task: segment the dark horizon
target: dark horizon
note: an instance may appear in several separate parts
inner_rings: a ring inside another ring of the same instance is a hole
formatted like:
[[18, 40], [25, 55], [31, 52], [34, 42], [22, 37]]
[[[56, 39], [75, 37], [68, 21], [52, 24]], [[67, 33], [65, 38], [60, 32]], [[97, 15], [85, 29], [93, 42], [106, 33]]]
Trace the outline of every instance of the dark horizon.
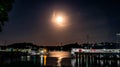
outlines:
[[[102, 46], [110, 44], [108, 45], [110, 46], [111, 45], [115, 47], [116, 47], [116, 45], [120, 44], [120, 42], [100, 42], [92, 43], [88, 42], [82, 43], [75, 42], [71, 43], [59, 43], [55, 45], [49, 45], [41, 44], [37, 44], [30, 42], [22, 42], [16, 43], [18, 42], [14, 43], [8, 44], [4, 42], [3, 44], [0, 44], [0, 46], [4, 46], [2, 47], [6, 46], [4, 47], [12, 45], [17, 45], [15, 46], [19, 45], [24, 46], [22, 45], [26, 46], [24, 44], [28, 45], [26, 44], [30, 45], [39, 46], [47, 47], [48, 46], [55, 46], [53, 47], [60, 46], [72, 45], [76, 46], [77, 45], [82, 46], [82, 45], [88, 47], [94, 45], [95, 46], [99, 46], [99, 44], [102, 44]], [[86, 46], [86, 45], [87, 45], [88, 46]], [[118, 48], [119, 48], [119, 47], [118, 46]]]
[[[28, 42], [40, 45], [44, 45], [51, 46], [60, 45], [61, 43], [66, 44], [78, 42], [79, 43], [85, 43], [89, 41], [90, 43], [103, 42], [117, 42], [120, 38], [120, 37], [115, 34], [120, 33], [120, 22], [119, 24], [120, 18], [120, 2], [115, 0], [109, 0], [111, 1], [105, 0], [104, 1], [102, 0], [78, 0], [54, 0], [28, 0], [16, 0], [11, 11], [10, 13], [9, 11], [9, 22], [5, 24], [5, 25], [2, 32], [0, 32], [0, 44], [8, 44], [17, 43]], [[64, 22], [65, 22], [63, 26], [61, 26], [56, 24], [51, 21], [53, 16], [60, 15], [62, 14], [65, 20]]]

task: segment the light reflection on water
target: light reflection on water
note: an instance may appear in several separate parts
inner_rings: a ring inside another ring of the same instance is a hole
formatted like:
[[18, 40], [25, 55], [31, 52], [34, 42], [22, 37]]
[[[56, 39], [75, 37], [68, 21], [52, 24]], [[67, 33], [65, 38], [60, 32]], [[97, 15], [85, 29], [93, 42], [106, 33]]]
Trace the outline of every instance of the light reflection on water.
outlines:
[[[62, 60], [66, 58], [69, 58], [69, 60], [70, 60], [70, 52], [65, 52], [65, 51], [54, 51], [49, 53], [49, 55], [40, 55], [40, 56], [34, 56], [33, 54], [31, 57], [29, 54], [28, 56], [21, 56], [21, 61], [33, 61], [35, 65], [38, 62], [39, 62], [41, 67], [43, 67], [43, 66], [57, 66], [57, 67], [62, 67], [63, 66], [63, 63], [64, 63], [64, 67], [65, 65], [67, 66], [68, 65], [70, 66], [71, 64], [70, 61], [67, 61], [67, 60]], [[67, 62], [67, 63], [64, 63], [64, 62]], [[38, 61], [38, 59], [40, 60]], [[52, 63], [53, 62], [53, 63]], [[69, 62], [69, 63], [68, 63]]]
[[[107, 59], [96, 59], [95, 57], [91, 57], [87, 55], [86, 56], [82, 55], [84, 56], [77, 58], [79, 57], [76, 57], [72, 59], [71, 60], [72, 67], [120, 67], [120, 59], [119, 61], [120, 58], [117, 59], [113, 58], [109, 59], [111, 58]], [[93, 59], [94, 59], [94, 60], [93, 61]]]
[[50, 52], [49, 55], [51, 57], [56, 57], [57, 59], [57, 65], [55, 66], [62, 67], [62, 59], [65, 58], [69, 58], [70, 56], [70, 52], [60, 51], [52, 51], [54, 52]]
[[47, 56], [45, 54], [43, 58], [44, 58], [44, 66], [46, 66]]
[[71, 59], [71, 61], [72, 67], [76, 67], [75, 63], [76, 65], [76, 59]]
[[45, 56], [41, 55], [40, 58], [40, 63], [42, 67], [43, 65], [43, 60], [44, 62], [43, 57]]
[[102, 59], [95, 59], [94, 57], [85, 55], [77, 55], [77, 57], [73, 58], [71, 58], [71, 56], [69, 52], [61, 51], [52, 51], [54, 52], [50, 52], [49, 55], [41, 55], [33, 56], [35, 55], [20, 56], [20, 58], [16, 58], [10, 59], [5, 62], [8, 62], [9, 60], [9, 63], [15, 61], [31, 61], [35, 62], [32, 64], [39, 64], [40, 67], [46, 67], [44, 66], [48, 67], [50, 66], [59, 67], [64, 67], [62, 66], [67, 67], [114, 67], [112, 66], [116, 67], [120, 67], [120, 59], [119, 61], [120, 57], [119, 59], [108, 59], [110, 60]]
[[70, 57], [70, 53], [69, 52], [61, 51], [52, 51], [54, 52], [50, 52], [49, 55], [51, 57], [57, 57], [60, 58], [58, 57], [65, 58]]
[[57, 66], [61, 67], [62, 66], [61, 63], [62, 57], [58, 57]]

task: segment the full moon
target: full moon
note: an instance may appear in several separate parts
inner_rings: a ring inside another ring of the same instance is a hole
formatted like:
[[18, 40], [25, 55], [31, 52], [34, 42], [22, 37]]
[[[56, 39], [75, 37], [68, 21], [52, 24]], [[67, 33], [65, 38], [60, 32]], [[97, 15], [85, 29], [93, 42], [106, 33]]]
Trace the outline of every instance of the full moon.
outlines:
[[64, 19], [63, 18], [62, 16], [58, 16], [57, 18], [56, 16], [56, 23], [61, 25], [62, 24]]
[[63, 28], [67, 26], [67, 19], [66, 14], [57, 12], [53, 12], [52, 19], [53, 25], [57, 28]]

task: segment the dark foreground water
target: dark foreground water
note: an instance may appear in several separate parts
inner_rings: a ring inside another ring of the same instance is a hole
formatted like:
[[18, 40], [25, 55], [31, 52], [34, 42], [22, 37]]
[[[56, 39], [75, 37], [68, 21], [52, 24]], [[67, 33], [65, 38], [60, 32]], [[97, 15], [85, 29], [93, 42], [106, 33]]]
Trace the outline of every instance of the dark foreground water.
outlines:
[[119, 56], [116, 60], [116, 58], [96, 58], [94, 55], [94, 57], [86, 55], [80, 55], [75, 57], [71, 57], [71, 56], [70, 52], [60, 51], [54, 51], [52, 52], [51, 52], [47, 55], [36, 55], [38, 56], [30, 55], [24, 55], [14, 56], [16, 55], [12, 56], [7, 56], [3, 55], [5, 56], [0, 55], [1, 56], [0, 61], [0, 67], [11, 67], [9, 66], [16, 67], [120, 67], [120, 60]]

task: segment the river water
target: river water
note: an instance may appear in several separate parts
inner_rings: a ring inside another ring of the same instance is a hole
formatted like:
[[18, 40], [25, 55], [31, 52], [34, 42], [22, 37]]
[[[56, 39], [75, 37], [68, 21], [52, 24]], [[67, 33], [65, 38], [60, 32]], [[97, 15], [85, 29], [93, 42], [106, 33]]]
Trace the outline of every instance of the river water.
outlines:
[[33, 62], [32, 64], [34, 65], [39, 64], [39, 67], [120, 67], [120, 59], [119, 61], [120, 57], [119, 59], [108, 59], [110, 60], [106, 59], [95, 59], [91, 57], [92, 58], [86, 57], [88, 56], [84, 57], [85, 56], [77, 57], [73, 57], [75, 58], [71, 57], [71, 56], [70, 52], [60, 51], [52, 51], [51, 53], [50, 51], [48, 55], [38, 55], [36, 56], [32, 55], [22, 56], [22, 55], [18, 57], [14, 58], [12, 58], [12, 59], [8, 57], [6, 59], [6, 57], [2, 60], [4, 63], [8, 63], [9, 64], [13, 62], [20, 61], [27, 62], [31, 61]]

